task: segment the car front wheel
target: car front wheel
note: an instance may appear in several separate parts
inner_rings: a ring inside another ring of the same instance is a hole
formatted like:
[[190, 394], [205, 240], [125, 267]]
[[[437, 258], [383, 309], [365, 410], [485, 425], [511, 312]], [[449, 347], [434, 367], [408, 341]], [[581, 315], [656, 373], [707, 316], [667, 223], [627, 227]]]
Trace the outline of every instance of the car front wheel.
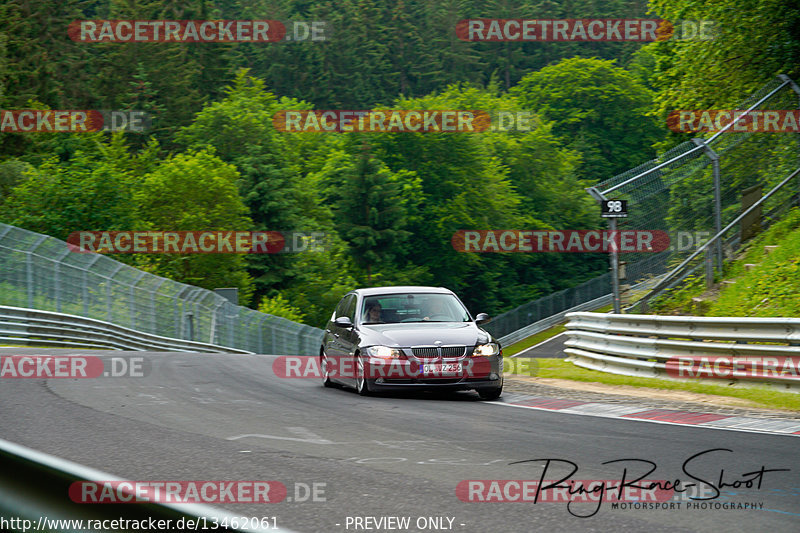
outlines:
[[330, 379], [329, 364], [327, 354], [322, 350], [320, 357], [320, 368], [324, 387], [333, 387], [333, 383]]
[[356, 389], [359, 395], [366, 396], [370, 395], [372, 391], [370, 384], [370, 380], [366, 377], [367, 372], [365, 359], [362, 354], [358, 354], [356, 358]]
[[491, 401], [500, 398], [502, 391], [502, 386], [493, 389], [477, 390], [481, 400], [487, 401]]

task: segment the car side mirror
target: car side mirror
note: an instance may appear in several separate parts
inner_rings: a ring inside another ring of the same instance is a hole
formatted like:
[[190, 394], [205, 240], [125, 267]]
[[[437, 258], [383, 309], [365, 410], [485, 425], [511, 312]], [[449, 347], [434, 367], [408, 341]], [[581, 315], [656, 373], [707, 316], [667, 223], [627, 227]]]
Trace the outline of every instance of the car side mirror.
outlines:
[[486, 313], [479, 313], [476, 317], [475, 321], [477, 325], [479, 325], [487, 323], [491, 321], [491, 317]]
[[341, 316], [343, 317], [337, 317], [334, 322], [337, 326], [348, 329], [353, 327], [354, 326], [349, 317], [345, 316]]

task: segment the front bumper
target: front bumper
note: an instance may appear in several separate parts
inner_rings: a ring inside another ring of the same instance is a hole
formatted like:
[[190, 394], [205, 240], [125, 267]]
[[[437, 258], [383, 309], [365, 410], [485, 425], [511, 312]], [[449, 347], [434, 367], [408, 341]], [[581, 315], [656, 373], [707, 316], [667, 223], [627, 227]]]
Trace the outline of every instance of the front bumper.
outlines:
[[[409, 356], [407, 360], [399, 359], [388, 360], [371, 357], [366, 361], [366, 376], [370, 383], [370, 388], [376, 390], [405, 390], [434, 389], [463, 390], [483, 390], [500, 388], [503, 384], [503, 363], [502, 354], [488, 357], [476, 357], [466, 356], [457, 358], [421, 359]], [[462, 365], [462, 372], [442, 372], [422, 373], [422, 364], [449, 365], [458, 363]]]

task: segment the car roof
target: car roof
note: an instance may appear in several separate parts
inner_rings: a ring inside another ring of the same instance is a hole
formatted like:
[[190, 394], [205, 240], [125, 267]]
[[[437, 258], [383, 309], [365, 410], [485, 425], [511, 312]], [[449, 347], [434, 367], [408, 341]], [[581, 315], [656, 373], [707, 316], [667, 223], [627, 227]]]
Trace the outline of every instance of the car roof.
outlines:
[[353, 292], [363, 296], [367, 296], [406, 293], [428, 293], [453, 294], [453, 292], [443, 287], [413, 286], [387, 286], [383, 287], [376, 287], [355, 289]]

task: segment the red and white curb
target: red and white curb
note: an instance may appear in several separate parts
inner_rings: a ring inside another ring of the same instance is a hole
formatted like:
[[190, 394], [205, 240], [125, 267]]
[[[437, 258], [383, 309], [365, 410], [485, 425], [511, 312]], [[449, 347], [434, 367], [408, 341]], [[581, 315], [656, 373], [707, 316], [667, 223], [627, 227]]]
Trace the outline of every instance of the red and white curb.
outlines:
[[573, 414], [578, 415], [620, 419], [705, 428], [800, 436], [800, 419], [778, 418], [763, 418], [663, 409], [655, 409], [641, 406], [594, 402], [589, 402], [574, 400], [505, 393], [502, 401], [486, 402], [496, 405]]

